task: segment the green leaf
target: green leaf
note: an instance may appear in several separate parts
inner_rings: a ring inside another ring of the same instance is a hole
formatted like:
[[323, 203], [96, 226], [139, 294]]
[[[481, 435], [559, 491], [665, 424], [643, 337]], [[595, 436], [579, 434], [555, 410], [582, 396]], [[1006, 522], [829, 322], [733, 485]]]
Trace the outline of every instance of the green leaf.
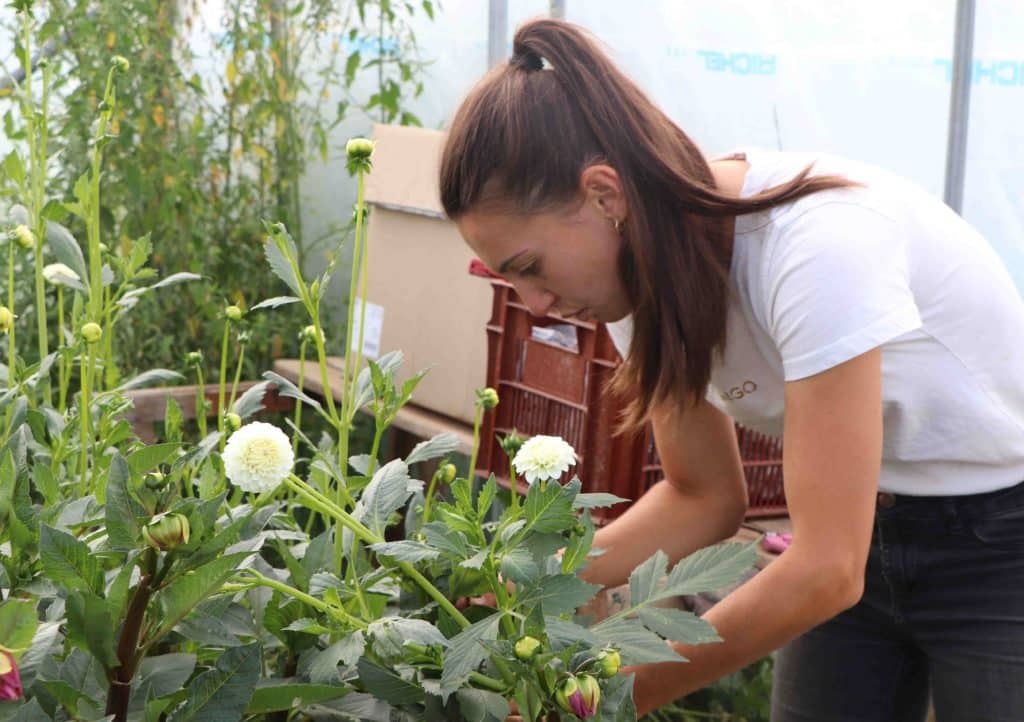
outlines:
[[110, 547], [119, 550], [132, 550], [137, 548], [141, 533], [141, 528], [138, 518], [146, 515], [145, 509], [135, 500], [129, 489], [129, 480], [130, 472], [128, 462], [117, 452], [111, 460], [106, 490], [105, 521]]
[[603, 644], [611, 644], [619, 649], [623, 663], [628, 665], [663, 662], [679, 662], [687, 660], [676, 653], [662, 638], [647, 629], [637, 620], [619, 618], [606, 621], [592, 627], [590, 631], [601, 639]]
[[114, 391], [123, 392], [129, 390], [136, 389], [158, 384], [165, 385], [171, 382], [179, 381], [184, 379], [183, 375], [177, 372], [167, 369], [151, 369], [136, 376], [124, 383], [118, 386]]
[[441, 553], [424, 544], [409, 540], [401, 540], [394, 542], [386, 542], [370, 545], [370, 549], [378, 554], [391, 557], [398, 561], [414, 563], [429, 559], [436, 559]]
[[424, 690], [417, 685], [403, 679], [395, 673], [372, 662], [363, 656], [358, 663], [358, 670], [359, 678], [366, 690], [378, 698], [384, 700], [393, 705], [413, 704], [422, 701], [425, 696]]
[[295, 296], [279, 296], [267, 299], [252, 306], [249, 310], [253, 311], [264, 308], [274, 308], [302, 301], [301, 299]]
[[409, 454], [405, 461], [407, 465], [444, 456], [454, 452], [458, 444], [458, 438], [454, 433], [446, 432], [437, 435], [428, 440], [418, 443]]
[[133, 478], [138, 478], [163, 463], [167, 463], [180, 447], [178, 443], [165, 443], [145, 446], [127, 456], [127, 461]]
[[102, 570], [98, 560], [85, 543], [66, 533], [43, 523], [40, 527], [40, 560], [45, 574], [54, 582], [66, 585], [72, 589], [102, 594]]
[[544, 615], [544, 627], [553, 648], [559, 651], [577, 644], [583, 644], [593, 647], [600, 646], [601, 642], [597, 635], [590, 630], [576, 623], [553, 616]]
[[[84, 256], [80, 245], [67, 228], [60, 224], [52, 221], [47, 221], [45, 229], [46, 240], [58, 261], [65, 264], [75, 272], [84, 285], [88, 283], [89, 277]], [[88, 296], [88, 289], [86, 285], [86, 296]]]
[[594, 525], [590, 518], [589, 511], [584, 511], [582, 522], [585, 528], [584, 534], [572, 537], [563, 554], [561, 567], [563, 573], [572, 574], [579, 570], [586, 561], [591, 550], [595, 531]]
[[573, 509], [590, 509], [602, 507], [609, 507], [619, 503], [629, 502], [630, 500], [609, 493], [601, 492], [593, 492], [591, 493], [581, 493], [577, 495], [573, 502]]
[[287, 379], [272, 371], [265, 371], [262, 377], [276, 386], [280, 395], [297, 399], [302, 401], [320, 412], [322, 408], [320, 403], [298, 389], [296, 385]]
[[521, 548], [515, 548], [503, 556], [501, 560], [500, 570], [502, 575], [513, 582], [522, 585], [536, 583], [540, 576], [540, 570], [532, 555], [528, 550]]
[[597, 714], [594, 718], [594, 722], [634, 722], [638, 719], [633, 697], [633, 691], [635, 678], [634, 674], [620, 674], [602, 682], [602, 692]]
[[494, 474], [492, 473], [482, 487], [478, 495], [477, 502], [477, 508], [476, 510], [478, 518], [485, 519], [490, 508], [497, 494], [497, 482]]
[[385, 647], [390, 642], [392, 648], [389, 653], [396, 654], [402, 654], [402, 649], [406, 643], [414, 643], [422, 646], [439, 645], [446, 648], [449, 642], [437, 628], [425, 620], [393, 616], [372, 621], [367, 630], [367, 634], [373, 637], [375, 641], [384, 640]]
[[189, 722], [193, 720], [205, 722], [232, 722], [241, 719], [253, 696], [254, 688], [260, 677], [260, 646], [258, 642], [229, 649], [217, 660], [215, 668], [200, 674], [189, 685], [187, 691], [188, 695], [184, 704], [173, 711], [169, 717], [169, 722]]
[[667, 639], [685, 644], [697, 644], [722, 641], [714, 628], [706, 621], [691, 612], [673, 608], [647, 607], [638, 610], [638, 617], [645, 626], [652, 631]]
[[168, 632], [199, 603], [219, 590], [225, 581], [235, 573], [243, 561], [253, 554], [253, 552], [243, 552], [224, 556], [209, 562], [193, 572], [178, 577], [154, 596], [160, 610], [159, 621], [161, 626], [151, 638], [158, 639]]
[[8, 153], [4, 160], [3, 166], [7, 176], [13, 181], [16, 187], [24, 186], [25, 182], [25, 169], [24, 164], [17, 150], [13, 150]]
[[526, 588], [516, 601], [517, 607], [528, 608], [540, 604], [546, 615], [558, 615], [572, 612], [590, 600], [602, 588], [598, 585], [590, 584], [577, 577], [569, 575], [543, 576], [539, 582]]
[[350, 666], [356, 663], [362, 655], [365, 649], [366, 640], [362, 632], [356, 631], [344, 637], [316, 655], [310, 664], [309, 675], [311, 682], [318, 684], [335, 683], [339, 680], [338, 669], [339, 663]]
[[461, 718], [467, 722], [503, 722], [509, 713], [509, 704], [501, 695], [491, 691], [473, 688], [463, 688], [457, 691], [456, 697], [459, 703]]
[[535, 483], [529, 488], [523, 509], [527, 523], [525, 528], [530, 531], [543, 532], [559, 532], [574, 525], [577, 521], [571, 504], [579, 489], [579, 481], [575, 480], [564, 487], [554, 482], [542, 483]]
[[114, 646], [114, 627], [109, 608], [104, 600], [93, 594], [86, 592], [77, 592], [70, 595], [67, 600], [67, 623], [68, 637], [71, 644], [92, 655], [109, 671], [119, 665]]
[[479, 621], [464, 629], [450, 640], [449, 647], [444, 659], [444, 666], [441, 679], [441, 692], [446, 697], [461, 686], [478, 667], [487, 656], [488, 650], [484, 643], [496, 640], [501, 614], [495, 614]]
[[630, 595], [630, 605], [637, 606], [656, 599], [658, 584], [666, 572], [668, 560], [667, 555], [660, 549], [632, 572], [629, 577]]
[[[278, 246], [272, 236], [264, 243], [264, 252], [271, 269], [289, 288], [295, 296], [302, 297], [302, 281], [297, 276], [291, 263]], [[297, 256], [293, 243], [289, 237], [286, 242], [292, 246], [293, 259]]]
[[182, 689], [195, 669], [197, 657], [193, 654], [181, 653], [171, 653], [143, 659], [133, 681], [133, 701], [162, 697]]
[[361, 59], [359, 51], [355, 51], [349, 55], [346, 61], [345, 72], [346, 83], [350, 86], [353, 82], [357, 71], [360, 65]]
[[10, 599], [0, 604], [0, 645], [17, 656], [30, 647], [38, 625], [38, 620], [33, 602], [23, 600]]
[[267, 381], [262, 381], [247, 389], [241, 396], [237, 398], [231, 409], [232, 412], [238, 414], [241, 418], [246, 419], [264, 408], [263, 399], [271, 383]]
[[389, 517], [405, 503], [410, 494], [408, 468], [403, 460], [395, 459], [382, 467], [377, 471], [364, 491], [359, 504], [364, 508], [360, 520], [380, 537], [384, 535]]
[[245, 714], [266, 714], [271, 712], [289, 710], [342, 697], [351, 692], [349, 688], [340, 686], [299, 683], [284, 679], [263, 679], [257, 686]]
[[756, 544], [724, 543], [701, 549], [682, 560], [673, 568], [661, 593], [658, 598], [695, 594], [727, 588], [739, 582], [757, 561]]
[[421, 532], [423, 533], [426, 544], [445, 553], [453, 555], [461, 559], [469, 558], [475, 553], [469, 546], [464, 534], [460, 532], [453, 532], [444, 524], [440, 522], [430, 522], [422, 527]]

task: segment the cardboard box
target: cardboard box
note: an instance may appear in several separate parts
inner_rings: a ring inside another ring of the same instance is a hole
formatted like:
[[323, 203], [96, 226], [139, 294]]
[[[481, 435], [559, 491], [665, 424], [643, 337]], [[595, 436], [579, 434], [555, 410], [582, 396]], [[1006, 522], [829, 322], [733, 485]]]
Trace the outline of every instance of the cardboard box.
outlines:
[[[491, 312], [492, 292], [488, 281], [467, 274], [473, 255], [452, 223], [444, 215], [439, 202], [438, 183], [439, 159], [445, 135], [440, 131], [377, 124], [374, 129], [375, 148], [372, 173], [367, 177], [366, 198], [372, 206], [368, 228], [367, 306], [379, 324], [379, 338], [368, 338], [364, 350], [378, 341], [380, 354], [400, 349], [406, 358], [398, 378], [400, 382], [423, 368], [432, 367], [413, 395], [413, 403], [468, 423], [474, 420], [474, 390], [485, 385], [487, 358], [486, 326]], [[367, 320], [367, 333], [373, 328], [373, 321]]]

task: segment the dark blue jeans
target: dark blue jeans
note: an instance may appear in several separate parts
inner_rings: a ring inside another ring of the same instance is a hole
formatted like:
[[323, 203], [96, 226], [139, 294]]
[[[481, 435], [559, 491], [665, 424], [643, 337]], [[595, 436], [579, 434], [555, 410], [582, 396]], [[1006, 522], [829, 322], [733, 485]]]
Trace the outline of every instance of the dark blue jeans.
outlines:
[[956, 497], [911, 497], [879, 493], [863, 598], [858, 604], [786, 645], [777, 656], [772, 699], [771, 722], [922, 722], [931, 696], [937, 722], [1024, 722], [1024, 483], [1011, 488], [984, 494]]

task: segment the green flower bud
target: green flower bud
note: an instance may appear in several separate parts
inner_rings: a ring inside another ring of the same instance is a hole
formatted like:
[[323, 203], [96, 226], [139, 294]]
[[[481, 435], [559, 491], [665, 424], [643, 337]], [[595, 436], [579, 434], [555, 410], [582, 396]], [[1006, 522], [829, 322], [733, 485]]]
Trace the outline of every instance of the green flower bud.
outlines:
[[143, 536], [148, 544], [153, 548], [159, 551], [168, 551], [189, 542], [190, 528], [188, 520], [184, 515], [175, 513], [156, 517], [143, 528]]
[[226, 424], [229, 430], [236, 431], [241, 427], [242, 423], [241, 417], [237, 414], [229, 411], [225, 416]]
[[439, 477], [441, 481], [447, 484], [451, 484], [454, 480], [456, 476], [457, 470], [454, 464], [450, 463], [445, 463], [440, 467], [439, 472], [440, 476]]
[[515, 457], [519, 450], [526, 441], [527, 437], [519, 434], [515, 429], [499, 439], [499, 444], [503, 451], [511, 458]]
[[346, 154], [350, 160], [365, 160], [370, 158], [374, 150], [375, 144], [373, 141], [365, 138], [351, 138], [346, 145]]
[[237, 336], [237, 340], [240, 345], [248, 344], [251, 340], [251, 332], [247, 330], [239, 332]]
[[152, 471], [145, 477], [145, 485], [152, 490], [158, 490], [163, 488], [166, 483], [166, 477], [161, 471]]
[[24, 250], [32, 249], [35, 245], [36, 240], [34, 235], [30, 229], [24, 224], [19, 224], [11, 232], [14, 239]]
[[580, 698], [578, 711], [574, 710], [575, 714], [582, 719], [586, 719], [595, 715], [597, 711], [600, 700], [601, 692], [598, 681], [591, 675], [584, 674], [577, 677]]
[[241, 320], [243, 313], [240, 307], [236, 305], [228, 305], [225, 310], [225, 315], [229, 320], [233, 321], [237, 321]]
[[575, 677], [570, 674], [562, 683], [558, 685], [555, 691], [555, 700], [557, 705], [565, 711], [572, 713], [574, 710], [569, 700], [574, 696], [579, 694], [579, 686]]
[[621, 665], [621, 657], [617, 649], [610, 648], [601, 651], [597, 656], [597, 661], [599, 669], [599, 675], [604, 678], [610, 678], [615, 676], [618, 672]]
[[116, 55], [111, 58], [111, 65], [119, 72], [125, 73], [130, 70], [130, 63], [124, 56]]
[[107, 244], [101, 242], [101, 243], [98, 244], [98, 248], [101, 253], [107, 253], [109, 250], [109, 246], [108, 248]]
[[270, 229], [273, 234], [282, 234], [286, 233], [286, 225], [282, 222], [275, 222], [270, 224]]
[[188, 366], [200, 366], [203, 360], [203, 356], [201, 351], [194, 351], [188, 352], [185, 356], [185, 364]]
[[[316, 329], [314, 325], [308, 325], [300, 331], [299, 337], [300, 341], [312, 344], [316, 343]], [[320, 336], [321, 341], [325, 341], [325, 337], [321, 329]]]
[[476, 401], [477, 405], [485, 409], [493, 409], [498, 405], [499, 399], [497, 391], [494, 388], [489, 387], [476, 390]]
[[88, 322], [81, 327], [81, 334], [84, 340], [89, 344], [96, 344], [102, 337], [103, 331], [101, 326], [94, 322]]
[[531, 661], [542, 647], [542, 643], [534, 637], [528, 636], [524, 636], [515, 643], [514, 649], [516, 657], [522, 661]]
[[314, 279], [310, 285], [310, 293], [311, 297], [316, 298], [318, 294], [320, 286], [319, 279]]
[[4, 306], [0, 306], [0, 333], [8, 334], [13, 326], [16, 317], [8, 307]]

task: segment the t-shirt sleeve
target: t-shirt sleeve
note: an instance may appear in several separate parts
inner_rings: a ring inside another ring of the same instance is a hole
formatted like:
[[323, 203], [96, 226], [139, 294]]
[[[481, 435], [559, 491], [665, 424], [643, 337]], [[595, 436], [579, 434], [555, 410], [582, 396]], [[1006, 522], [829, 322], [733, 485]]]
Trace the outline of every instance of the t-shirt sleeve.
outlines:
[[906, 241], [897, 222], [879, 211], [854, 203], [831, 202], [811, 209], [776, 231], [774, 245], [766, 267], [765, 289], [768, 329], [781, 355], [786, 382], [808, 377], [838, 365], [921, 326], [920, 315], [912, 293]]

